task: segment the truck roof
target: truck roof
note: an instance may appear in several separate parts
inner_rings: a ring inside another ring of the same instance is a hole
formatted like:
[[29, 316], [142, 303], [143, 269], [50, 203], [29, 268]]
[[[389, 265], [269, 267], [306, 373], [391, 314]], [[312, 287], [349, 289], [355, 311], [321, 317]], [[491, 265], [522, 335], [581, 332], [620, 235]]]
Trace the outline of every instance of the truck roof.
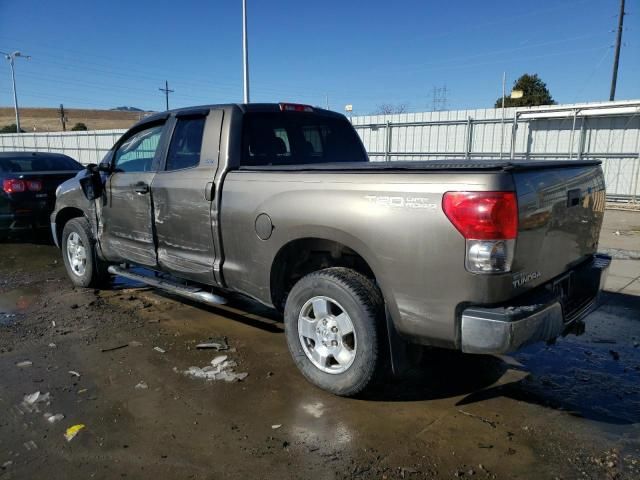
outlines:
[[[251, 103], [247, 104], [241, 103], [226, 103], [224, 104], [211, 104], [186, 107], [159, 112], [150, 115], [137, 122], [132, 128], [148, 123], [150, 123], [167, 118], [171, 115], [178, 115], [195, 114], [201, 112], [205, 112], [212, 109], [233, 108], [237, 108], [244, 113], [251, 112], [277, 112], [281, 111], [280, 107], [280, 103]], [[345, 117], [340, 113], [313, 106], [313, 113], [338, 117]]]

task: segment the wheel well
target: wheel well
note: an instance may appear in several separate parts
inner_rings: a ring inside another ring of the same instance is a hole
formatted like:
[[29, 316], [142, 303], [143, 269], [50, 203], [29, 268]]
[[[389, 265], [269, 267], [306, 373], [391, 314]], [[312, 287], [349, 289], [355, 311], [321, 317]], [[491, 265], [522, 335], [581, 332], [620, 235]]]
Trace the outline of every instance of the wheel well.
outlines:
[[299, 279], [312, 272], [331, 267], [344, 267], [352, 269], [375, 281], [375, 275], [365, 259], [354, 250], [336, 241], [314, 238], [305, 238], [292, 241], [282, 247], [276, 256], [272, 265], [270, 279], [272, 304], [279, 310], [283, 310], [288, 293]]
[[72, 207], [66, 207], [56, 214], [56, 235], [59, 245], [62, 240], [62, 234], [64, 227], [68, 221], [74, 218], [80, 217], [84, 217], [84, 212], [78, 208]]

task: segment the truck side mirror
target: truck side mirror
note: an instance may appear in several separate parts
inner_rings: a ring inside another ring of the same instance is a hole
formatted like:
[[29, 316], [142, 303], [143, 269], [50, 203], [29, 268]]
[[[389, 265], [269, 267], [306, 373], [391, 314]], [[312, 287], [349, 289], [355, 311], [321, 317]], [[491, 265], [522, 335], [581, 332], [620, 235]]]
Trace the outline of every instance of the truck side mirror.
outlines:
[[84, 177], [79, 180], [83, 192], [86, 198], [91, 201], [101, 197], [103, 192], [103, 185], [99, 169], [99, 167], [94, 164], [89, 164], [86, 169], [86, 173]]

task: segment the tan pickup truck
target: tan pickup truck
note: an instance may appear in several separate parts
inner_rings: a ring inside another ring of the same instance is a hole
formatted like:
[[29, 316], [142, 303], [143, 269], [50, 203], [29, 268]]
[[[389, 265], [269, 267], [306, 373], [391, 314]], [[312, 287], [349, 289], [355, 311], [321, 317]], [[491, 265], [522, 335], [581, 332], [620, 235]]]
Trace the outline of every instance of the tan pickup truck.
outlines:
[[240, 293], [283, 312], [288, 345], [296, 365], [310, 382], [339, 395], [357, 395], [390, 365], [399, 371], [407, 345], [427, 345], [475, 353], [507, 353], [534, 341], [552, 340], [595, 307], [610, 258], [596, 254], [605, 201], [605, 186], [599, 161], [550, 161], [446, 160], [422, 162], [370, 162], [358, 136], [344, 115], [299, 104], [226, 104], [183, 109], [150, 115], [122, 136], [99, 165], [90, 166], [59, 188], [51, 227], [73, 284], [89, 287], [100, 285], [112, 275], [126, 276], [207, 303], [223, 303], [228, 292]]

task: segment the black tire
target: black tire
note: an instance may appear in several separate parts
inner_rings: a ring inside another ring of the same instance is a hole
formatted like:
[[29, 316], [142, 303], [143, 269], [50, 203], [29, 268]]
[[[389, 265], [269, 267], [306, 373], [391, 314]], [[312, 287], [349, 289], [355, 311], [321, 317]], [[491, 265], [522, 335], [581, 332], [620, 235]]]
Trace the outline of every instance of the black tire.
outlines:
[[[79, 287], [90, 288], [95, 288], [107, 285], [110, 277], [107, 271], [108, 265], [97, 257], [95, 246], [95, 241], [93, 238], [88, 221], [82, 217], [70, 219], [65, 225], [62, 233], [61, 246], [63, 261], [68, 275], [73, 284]], [[75, 271], [71, 264], [67, 249], [69, 237], [76, 233], [85, 249], [85, 259], [84, 268], [81, 272]]]
[[[340, 396], [353, 396], [363, 391], [385, 373], [388, 366], [385, 329], [384, 324], [384, 303], [380, 291], [370, 279], [348, 268], [334, 267], [311, 273], [299, 280], [290, 291], [286, 302], [284, 315], [285, 331], [290, 352], [296, 365], [308, 381], [325, 390]], [[325, 297], [337, 303], [349, 316], [357, 342], [352, 362], [345, 372], [329, 373], [322, 370], [313, 363], [308, 356], [299, 335], [298, 321], [301, 313], [310, 300], [316, 297]]]

